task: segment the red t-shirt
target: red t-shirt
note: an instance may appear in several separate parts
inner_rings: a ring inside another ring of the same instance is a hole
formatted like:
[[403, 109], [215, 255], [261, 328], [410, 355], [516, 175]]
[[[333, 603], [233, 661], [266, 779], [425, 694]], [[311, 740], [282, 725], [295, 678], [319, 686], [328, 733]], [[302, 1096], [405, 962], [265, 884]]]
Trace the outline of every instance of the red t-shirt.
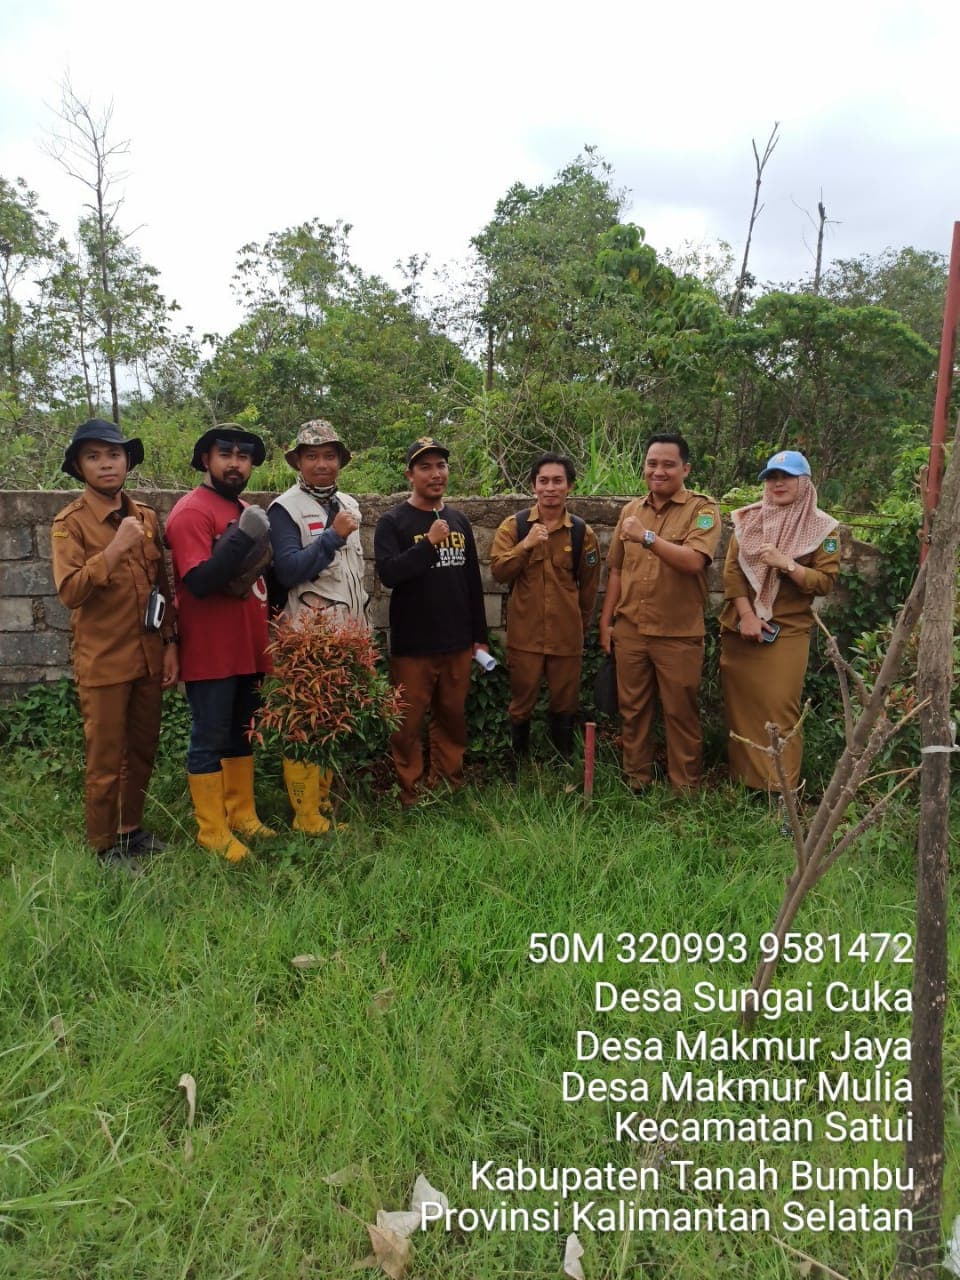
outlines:
[[200, 600], [182, 585], [185, 574], [211, 557], [215, 539], [223, 534], [231, 520], [236, 520], [245, 503], [226, 499], [204, 484], [177, 501], [165, 524], [165, 537], [172, 553], [180, 636], [180, 676], [185, 681], [216, 679], [232, 676], [271, 672], [272, 664], [266, 649], [268, 642], [268, 607], [266, 581], [260, 576], [245, 599], [215, 593]]

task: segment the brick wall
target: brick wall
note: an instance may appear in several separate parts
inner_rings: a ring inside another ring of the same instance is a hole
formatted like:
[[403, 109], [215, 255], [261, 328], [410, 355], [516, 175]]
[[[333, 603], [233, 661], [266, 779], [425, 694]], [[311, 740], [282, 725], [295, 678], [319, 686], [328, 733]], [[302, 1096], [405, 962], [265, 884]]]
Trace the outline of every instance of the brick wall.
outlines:
[[[77, 495], [76, 489], [66, 492], [0, 491], [0, 698], [11, 698], [25, 685], [69, 675], [69, 614], [57, 600], [50, 575], [50, 526], [56, 513]], [[516, 497], [452, 500], [472, 522], [480, 554], [487, 619], [491, 629], [500, 630], [505, 624], [506, 592], [489, 574], [489, 555], [495, 529], [506, 516], [529, 504], [530, 498]], [[379, 515], [406, 495], [399, 494], [359, 498], [365, 519], [361, 534], [367, 565], [367, 588], [371, 596], [372, 623], [379, 629], [386, 629], [388, 594], [375, 579], [372, 560], [373, 529]], [[588, 521], [596, 532], [605, 553], [624, 499], [586, 498], [570, 502], [571, 509]], [[845, 536], [843, 540], [844, 563], [869, 574], [876, 564], [876, 549]], [[149, 502], [165, 517], [180, 494], [168, 491], [147, 493], [134, 492], [134, 496]], [[720, 607], [722, 553], [710, 568], [709, 583], [713, 611]], [[247, 494], [250, 499], [267, 507], [273, 494]]]

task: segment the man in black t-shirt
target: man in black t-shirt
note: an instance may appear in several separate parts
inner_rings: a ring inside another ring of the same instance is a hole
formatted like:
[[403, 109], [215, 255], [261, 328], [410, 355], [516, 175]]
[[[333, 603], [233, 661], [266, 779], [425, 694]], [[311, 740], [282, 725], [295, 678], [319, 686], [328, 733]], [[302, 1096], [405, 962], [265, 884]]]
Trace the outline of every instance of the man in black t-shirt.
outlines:
[[464, 515], [442, 503], [448, 480], [448, 450], [435, 439], [425, 437], [413, 442], [406, 452], [406, 476], [411, 486], [410, 498], [386, 512], [376, 524], [374, 543], [376, 566], [382, 584], [392, 590], [390, 601], [391, 682], [404, 688], [404, 720], [391, 739], [391, 752], [399, 781], [401, 803], [405, 808], [416, 804], [418, 785], [425, 775], [421, 730], [430, 712], [428, 788], [441, 778], [454, 787], [461, 785], [466, 736], [465, 703], [469, 687], [471, 659], [478, 650], [487, 650], [487, 633], [479, 565], [471, 526]]

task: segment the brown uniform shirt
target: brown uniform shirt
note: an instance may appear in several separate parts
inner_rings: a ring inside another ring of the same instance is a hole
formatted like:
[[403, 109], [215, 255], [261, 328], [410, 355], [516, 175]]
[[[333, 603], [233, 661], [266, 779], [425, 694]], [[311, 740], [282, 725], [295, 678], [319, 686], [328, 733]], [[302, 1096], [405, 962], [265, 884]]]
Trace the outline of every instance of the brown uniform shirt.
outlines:
[[[598, 540], [589, 525], [585, 529], [579, 567], [579, 586], [573, 572], [572, 557], [572, 518], [565, 509], [562, 525], [551, 532], [547, 540], [528, 551], [518, 542], [516, 517], [510, 516], [496, 530], [491, 553], [491, 571], [496, 581], [513, 585], [507, 612], [507, 648], [556, 656], [581, 656], [584, 634], [595, 606], [600, 574], [600, 558]], [[538, 505], [530, 509], [528, 521], [531, 525], [540, 520]]]
[[[167, 601], [162, 636], [173, 635], [175, 618], [163, 554], [159, 521], [155, 510], [122, 494], [122, 508], [111, 510], [111, 502], [86, 489], [76, 500], [58, 513], [53, 522], [51, 534], [53, 579], [61, 602], [70, 609], [73, 636], [72, 659], [77, 682], [94, 688], [162, 674], [163, 640], [159, 633], [147, 633], [144, 628], [144, 616], [152, 586], [157, 585]], [[120, 520], [132, 514], [144, 524], [143, 542], [129, 551], [110, 574], [102, 553], [113, 538]]]
[[[811, 554], [793, 558], [805, 569], [803, 587], [799, 586], [788, 575], [783, 575], [774, 603], [772, 621], [779, 625], [783, 636], [802, 634], [809, 630], [813, 622], [812, 606], [814, 597], [827, 595], [835, 584], [840, 568], [840, 538], [834, 532]], [[735, 632], [740, 618], [733, 601], [737, 597], [747, 597], [753, 604], [755, 593], [743, 573], [738, 560], [739, 545], [735, 533], [728, 544], [723, 576], [724, 602], [720, 616], [721, 628]]]
[[[607, 557], [608, 568], [621, 570], [621, 590], [615, 613], [643, 635], [674, 637], [704, 636], [704, 606], [707, 598], [706, 569], [716, 552], [721, 534], [719, 508], [711, 497], [682, 488], [657, 511], [649, 495], [629, 502], [622, 509]], [[683, 573], [664, 563], [654, 552], [637, 542], [625, 542], [620, 537], [623, 523], [629, 516], [636, 516], [645, 529], [650, 529], [667, 541], [692, 548], [705, 556], [704, 570], [695, 574]]]

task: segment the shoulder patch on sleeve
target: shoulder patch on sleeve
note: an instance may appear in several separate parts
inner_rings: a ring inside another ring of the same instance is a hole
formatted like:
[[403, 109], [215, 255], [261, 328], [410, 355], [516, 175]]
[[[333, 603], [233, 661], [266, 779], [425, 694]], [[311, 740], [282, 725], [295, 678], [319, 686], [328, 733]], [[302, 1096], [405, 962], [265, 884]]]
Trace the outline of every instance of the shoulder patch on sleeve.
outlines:
[[835, 553], [838, 548], [838, 540], [836, 536], [828, 536], [822, 544], [824, 552], [831, 554]]
[[591, 549], [586, 552], [585, 559], [586, 566], [593, 567], [598, 563], [599, 553], [597, 549]]
[[715, 521], [715, 516], [713, 512], [707, 511], [702, 511], [697, 517], [696, 524], [697, 528], [706, 530], [713, 528]]
[[57, 529], [59, 528], [53, 528], [51, 532], [51, 537], [66, 538], [70, 536], [67, 530]]

